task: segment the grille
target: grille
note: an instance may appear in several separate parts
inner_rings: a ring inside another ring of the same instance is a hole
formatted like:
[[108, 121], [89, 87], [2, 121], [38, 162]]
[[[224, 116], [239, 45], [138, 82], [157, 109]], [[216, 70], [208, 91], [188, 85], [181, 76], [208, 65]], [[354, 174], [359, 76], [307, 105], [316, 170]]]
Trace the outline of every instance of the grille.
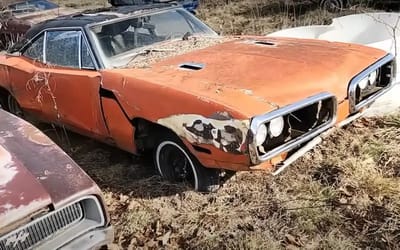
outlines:
[[0, 238], [0, 250], [17, 250], [28, 249], [33, 247], [47, 238], [55, 234], [61, 230], [81, 220], [84, 215], [83, 210], [80, 203], [76, 203], [59, 210], [58, 210], [36, 220], [30, 223], [26, 226], [18, 229], [10, 233], [5, 236]]
[[[250, 125], [253, 138], [251, 138], [252, 142], [249, 146], [249, 152], [253, 164], [258, 164], [284, 152], [289, 153], [294, 149], [299, 147], [306, 142], [312, 139], [319, 134], [323, 132], [333, 125], [336, 120], [337, 102], [335, 97], [326, 91], [321, 93], [272, 111], [263, 115], [254, 117]], [[272, 120], [277, 118], [282, 119], [283, 123], [282, 131], [279, 135], [273, 134], [270, 127]], [[265, 126], [267, 134], [264, 142], [258, 145], [256, 140], [254, 139], [262, 126]]]
[[395, 75], [396, 69], [394, 58], [393, 54], [388, 54], [372, 65], [359, 74], [350, 81], [348, 92], [348, 96], [350, 104], [350, 113], [354, 113], [369, 105], [374, 102], [377, 98], [385, 93], [390, 89], [392, 85], [392, 81]]
[[[284, 123], [284, 127], [282, 133], [278, 137], [273, 137], [269, 134], [266, 139], [264, 143], [258, 148], [260, 157], [261, 156], [274, 149], [280, 146], [290, 142], [309, 133], [330, 122], [335, 115], [335, 102], [333, 98], [328, 98], [330, 99], [321, 100], [310, 105], [291, 112], [282, 116]], [[264, 123], [268, 128], [269, 122]]]

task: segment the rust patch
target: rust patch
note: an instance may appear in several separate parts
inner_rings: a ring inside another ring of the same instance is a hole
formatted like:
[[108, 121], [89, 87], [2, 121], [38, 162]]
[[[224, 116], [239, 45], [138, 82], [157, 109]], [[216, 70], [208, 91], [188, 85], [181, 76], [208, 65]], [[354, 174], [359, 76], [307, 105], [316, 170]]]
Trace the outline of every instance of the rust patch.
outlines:
[[25, 137], [30, 141], [36, 144], [38, 144], [44, 146], [49, 146], [54, 145], [54, 142], [53, 142], [46, 136], [37, 129], [34, 127], [29, 125], [27, 126], [24, 124], [18, 129], [24, 137]]
[[223, 151], [236, 154], [243, 154], [246, 149], [245, 145], [246, 141], [246, 136], [249, 129], [249, 120], [238, 120], [230, 118], [228, 114], [224, 113], [218, 113], [220, 119], [207, 118], [201, 115], [189, 114], [174, 115], [169, 117], [158, 120], [158, 123], [171, 129], [181, 137], [187, 140], [191, 143], [198, 144], [210, 144]]

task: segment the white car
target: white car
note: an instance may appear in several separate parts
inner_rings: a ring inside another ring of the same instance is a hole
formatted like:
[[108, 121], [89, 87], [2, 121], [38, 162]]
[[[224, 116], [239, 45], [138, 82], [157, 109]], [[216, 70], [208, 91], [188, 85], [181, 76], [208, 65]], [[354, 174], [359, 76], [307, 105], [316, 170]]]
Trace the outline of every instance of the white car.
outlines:
[[[319, 25], [307, 26], [285, 29], [266, 35], [272, 37], [282, 37], [305, 38], [341, 42], [361, 44], [372, 47], [379, 48], [396, 55], [396, 64], [400, 66], [400, 60], [398, 56], [400, 49], [400, 13], [390, 13], [385, 12], [381, 13], [370, 13], [350, 15], [332, 19], [331, 25]], [[388, 93], [378, 100], [368, 112], [368, 114], [373, 115], [392, 112], [400, 107], [400, 86], [397, 85]], [[396, 83], [400, 82], [400, 67], [397, 67], [394, 82]]]

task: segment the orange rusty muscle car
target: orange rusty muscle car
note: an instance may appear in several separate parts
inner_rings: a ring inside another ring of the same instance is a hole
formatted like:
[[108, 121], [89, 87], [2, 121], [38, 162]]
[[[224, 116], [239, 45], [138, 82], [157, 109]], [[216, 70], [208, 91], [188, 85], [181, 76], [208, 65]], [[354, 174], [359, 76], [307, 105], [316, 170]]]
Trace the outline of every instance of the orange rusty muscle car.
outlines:
[[10, 112], [19, 115], [29, 114], [48, 122], [59, 124], [77, 132], [136, 154], [152, 152], [156, 168], [165, 179], [172, 181], [189, 181], [197, 191], [212, 191], [219, 185], [221, 169], [238, 171], [245, 170], [262, 170], [281, 171], [282, 162], [311, 140], [335, 125], [359, 113], [392, 86], [393, 56], [383, 51], [359, 45], [302, 39], [255, 37], [221, 37], [194, 16], [182, 8], [154, 4], [146, 6], [127, 6], [93, 10], [48, 20], [32, 27], [26, 34], [24, 39], [0, 58], [0, 94], [3, 105]]

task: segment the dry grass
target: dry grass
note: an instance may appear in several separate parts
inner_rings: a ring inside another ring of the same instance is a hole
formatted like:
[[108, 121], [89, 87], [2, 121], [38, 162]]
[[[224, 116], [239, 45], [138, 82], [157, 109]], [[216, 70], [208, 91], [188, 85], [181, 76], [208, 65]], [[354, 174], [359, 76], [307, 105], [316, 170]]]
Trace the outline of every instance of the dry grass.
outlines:
[[[297, 162], [283, 174], [275, 178], [261, 172], [249, 173], [240, 173], [228, 180], [218, 192], [206, 195], [188, 191], [187, 186], [169, 184], [161, 181], [150, 162], [136, 159], [132, 162], [131, 155], [70, 133], [68, 135], [71, 144], [64, 145], [64, 149], [93, 177], [103, 190], [116, 232], [115, 247], [123, 249], [150, 248], [229, 249], [233, 248], [248, 249], [295, 249], [299, 248], [316, 249], [336, 249], [377, 248], [396, 249], [400, 243], [400, 151], [397, 147], [400, 143], [400, 115], [383, 119], [362, 120], [345, 129], [340, 129], [320, 146]], [[59, 140], [51, 128], [47, 133], [62, 144], [67, 140]]]
[[339, 16], [367, 12], [375, 10], [366, 8], [365, 4], [361, 4], [355, 5], [338, 13], [331, 13], [321, 10], [317, 1], [295, 0], [202, 0], [198, 16], [214, 29], [222, 34], [266, 34], [279, 29], [298, 26], [318, 24], [329, 24], [332, 18]]
[[[397, 249], [400, 243], [400, 149], [400, 114], [394, 117], [361, 121], [345, 129], [340, 129], [320, 146], [305, 156], [280, 176], [274, 178], [264, 173], [239, 173], [225, 183], [217, 193], [204, 195], [189, 191], [186, 186], [164, 183], [157, 175], [151, 162], [141, 159], [133, 159], [129, 154], [68, 132], [67, 138], [63, 133], [48, 126], [44, 127], [47, 133], [66, 150], [103, 189], [116, 233], [114, 248], [129, 249], [172, 249], [176, 248], [195, 249], [354, 249], [362, 248], [385, 249]], [[313, 5], [305, 6], [287, 5], [277, 1], [249, 1], [204, 1], [198, 15], [214, 28], [226, 34], [256, 33], [261, 34], [284, 27], [328, 22], [333, 15], [322, 12]], [[70, 6], [77, 6], [76, 1], [63, 2]], [[360, 10], [350, 10], [342, 14], [353, 13]]]

